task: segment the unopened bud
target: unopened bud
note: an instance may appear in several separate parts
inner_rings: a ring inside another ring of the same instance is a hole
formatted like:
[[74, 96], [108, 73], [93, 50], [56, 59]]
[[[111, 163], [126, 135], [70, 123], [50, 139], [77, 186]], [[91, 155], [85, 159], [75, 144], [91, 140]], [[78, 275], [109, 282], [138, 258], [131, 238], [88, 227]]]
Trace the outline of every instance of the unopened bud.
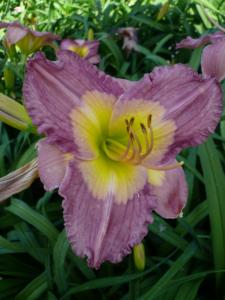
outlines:
[[92, 28], [91, 27], [88, 31], [88, 37], [87, 35], [88, 39], [89, 40], [91, 40], [89, 41], [94, 40], [94, 32]]
[[140, 271], [144, 270], [145, 268], [145, 249], [143, 243], [141, 243], [139, 244], [134, 246], [133, 251], [133, 255], [135, 267]]
[[157, 21], [161, 20], [168, 12], [169, 8], [169, 1], [168, 1], [164, 3], [161, 7], [157, 15]]

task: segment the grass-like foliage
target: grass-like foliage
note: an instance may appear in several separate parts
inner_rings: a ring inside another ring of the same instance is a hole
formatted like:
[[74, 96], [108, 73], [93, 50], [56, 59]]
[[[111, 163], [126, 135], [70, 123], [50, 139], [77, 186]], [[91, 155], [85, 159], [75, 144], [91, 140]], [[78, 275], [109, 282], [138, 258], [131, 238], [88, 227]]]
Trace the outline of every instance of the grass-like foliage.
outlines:
[[[225, 119], [223, 116], [215, 133], [201, 146], [183, 151], [180, 155], [183, 162], [189, 189], [189, 199], [182, 218], [171, 221], [165, 220], [158, 216], [154, 215], [154, 223], [149, 226], [149, 233], [144, 240], [146, 256], [146, 267], [144, 271], [136, 271], [133, 256], [128, 256], [119, 264], [104, 263], [98, 271], [90, 270], [85, 261], [75, 256], [67, 240], [63, 224], [61, 203], [62, 199], [54, 192], [45, 192], [40, 181], [36, 180], [30, 188], [0, 204], [0, 299], [32, 300], [37, 299], [61, 300], [84, 299], [116, 299], [169, 300], [224, 299], [225, 293], [225, 176], [224, 172], [225, 126]], [[87, 38], [89, 28], [93, 29], [95, 36], [100, 42], [101, 69], [114, 76], [132, 80], [138, 79], [158, 65], [185, 63], [200, 71], [201, 48], [193, 51], [185, 49], [175, 50], [175, 44], [188, 35], [195, 37], [207, 32], [214, 32], [217, 26], [211, 22], [225, 25], [225, 3], [220, 0], [171, 0], [166, 7], [165, 1], [131, 0], [95, 0], [67, 0], [37, 0], [5, 0], [0, 2], [0, 19], [6, 21], [17, 20], [30, 27], [37, 23], [37, 30], [55, 32], [63, 37], [78, 38]], [[0, 175], [3, 176], [30, 161], [36, 154], [35, 144], [39, 137], [31, 132], [22, 132], [0, 123]], [[0, 49], [0, 91], [20, 101], [24, 69], [24, 57], [20, 56], [12, 60], [7, 59], [2, 43]], [[119, 28], [128, 26], [138, 28], [138, 45], [136, 50], [129, 53], [122, 49], [122, 40], [117, 32]], [[13, 87], [8, 88], [5, 83], [3, 74], [6, 63], [16, 78]], [[53, 52], [46, 46], [45, 52], [51, 57]], [[0, 37], [4, 35], [1, 30]]]

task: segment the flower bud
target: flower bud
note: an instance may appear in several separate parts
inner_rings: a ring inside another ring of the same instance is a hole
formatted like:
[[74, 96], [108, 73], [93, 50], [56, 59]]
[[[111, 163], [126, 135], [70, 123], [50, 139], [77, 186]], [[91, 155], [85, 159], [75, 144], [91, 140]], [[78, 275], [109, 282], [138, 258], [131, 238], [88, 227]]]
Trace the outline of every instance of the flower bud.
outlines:
[[94, 32], [92, 28], [91, 27], [88, 31], [88, 37], [87, 35], [88, 39], [89, 40], [91, 41], [94, 40]]
[[137, 270], [141, 271], [145, 269], [145, 249], [143, 243], [141, 243], [139, 244], [134, 246], [133, 251], [133, 255], [135, 267], [137, 268]]

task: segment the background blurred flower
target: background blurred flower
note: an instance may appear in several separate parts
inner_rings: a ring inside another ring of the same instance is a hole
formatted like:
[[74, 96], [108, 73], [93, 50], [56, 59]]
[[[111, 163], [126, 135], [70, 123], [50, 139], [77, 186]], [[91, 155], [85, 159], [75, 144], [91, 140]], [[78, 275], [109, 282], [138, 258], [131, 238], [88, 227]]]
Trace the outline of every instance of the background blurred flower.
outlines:
[[133, 27], [126, 27], [124, 28], [120, 28], [118, 31], [118, 33], [122, 36], [123, 40], [123, 49], [125, 49], [129, 52], [133, 50], [137, 50], [137, 44], [138, 40], [137, 35], [137, 29]]
[[0, 22], [0, 29], [5, 28], [7, 29], [6, 34], [4, 40], [4, 44], [6, 48], [10, 48], [13, 45], [17, 45], [24, 54], [28, 55], [40, 49], [44, 46], [47, 45], [51, 45], [53, 41], [61, 39], [60, 38], [60, 37], [49, 32], [41, 32], [32, 30], [24, 26], [17, 22], [6, 23], [4, 22]]
[[221, 32], [216, 32], [212, 34], [207, 34], [195, 39], [188, 37], [177, 44], [177, 48], [197, 48], [211, 43], [212, 44], [207, 46], [203, 49], [203, 53], [201, 59], [201, 65], [202, 71], [204, 76], [208, 76], [215, 77], [218, 81], [222, 81], [225, 77], [225, 33]]
[[181, 41], [182, 42], [177, 43], [176, 46], [177, 49], [182, 48], [187, 48], [191, 49], [200, 47], [210, 43], [215, 43], [223, 38], [225, 38], [225, 34], [223, 32], [219, 31], [214, 33], [204, 35], [198, 38], [193, 38], [189, 36]]
[[84, 40], [80, 39], [74, 40], [69, 39], [65, 39], [63, 40], [62, 41], [60, 47], [63, 50], [69, 50], [76, 53], [76, 54], [85, 59], [89, 61], [90, 63], [95, 64], [99, 63], [100, 61], [99, 54], [98, 56], [99, 41], [95, 40]]

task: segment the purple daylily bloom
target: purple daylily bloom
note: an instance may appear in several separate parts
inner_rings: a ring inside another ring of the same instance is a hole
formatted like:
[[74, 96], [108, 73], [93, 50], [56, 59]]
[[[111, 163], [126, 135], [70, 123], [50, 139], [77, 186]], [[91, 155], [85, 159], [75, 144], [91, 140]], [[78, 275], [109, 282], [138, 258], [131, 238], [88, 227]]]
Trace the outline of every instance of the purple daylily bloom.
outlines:
[[92, 41], [87, 40], [77, 39], [78, 40], [65, 39], [61, 41], [60, 48], [63, 50], [69, 50], [75, 53], [81, 57], [87, 60], [91, 63], [94, 64], [98, 64], [100, 61], [99, 54], [98, 56], [99, 41], [95, 40], [90, 40]]
[[206, 76], [215, 77], [219, 82], [225, 78], [225, 34], [220, 31], [212, 34], [208, 34], [200, 37], [200, 38], [195, 39], [188, 37], [177, 44], [177, 48], [196, 48], [210, 44], [203, 49], [203, 53], [201, 59], [201, 64], [203, 76], [208, 77]]
[[44, 46], [45, 45], [51, 45], [52, 42], [60, 39], [60, 37], [49, 32], [41, 32], [32, 30], [22, 25], [18, 22], [14, 22], [8, 23], [4, 22], [0, 22], [0, 29], [4, 28], [8, 29], [7, 30], [4, 42], [7, 48], [11, 47], [13, 45], [17, 45], [24, 54], [28, 55], [38, 50]]
[[210, 34], [207, 34], [195, 39], [191, 37], [190, 36], [182, 40], [181, 42], [177, 43], [176, 48], [189, 48], [191, 49], [200, 47], [210, 43], [215, 43], [225, 37], [224, 33], [220, 31]]
[[38, 142], [38, 164], [40, 177], [46, 190], [59, 189], [59, 194], [64, 198], [63, 203], [65, 226], [68, 238], [76, 254], [82, 257], [86, 256], [90, 267], [98, 268], [105, 261], [118, 262], [131, 251], [132, 247], [140, 243], [148, 231], [148, 224], [153, 221], [152, 214], [153, 210], [165, 218], [176, 218], [180, 216], [187, 199], [187, 188], [184, 173], [180, 163], [176, 162], [175, 156], [183, 148], [200, 144], [214, 131], [222, 112], [222, 93], [218, 82], [213, 78], [203, 78], [190, 68], [180, 64], [155, 68], [152, 73], [146, 75], [140, 81], [131, 83], [108, 76], [87, 61], [68, 51], [59, 51], [57, 62], [49, 61], [40, 53], [30, 60], [27, 66], [25, 82], [23, 88], [25, 104], [35, 125], [41, 134], [45, 134], [46, 138]]

